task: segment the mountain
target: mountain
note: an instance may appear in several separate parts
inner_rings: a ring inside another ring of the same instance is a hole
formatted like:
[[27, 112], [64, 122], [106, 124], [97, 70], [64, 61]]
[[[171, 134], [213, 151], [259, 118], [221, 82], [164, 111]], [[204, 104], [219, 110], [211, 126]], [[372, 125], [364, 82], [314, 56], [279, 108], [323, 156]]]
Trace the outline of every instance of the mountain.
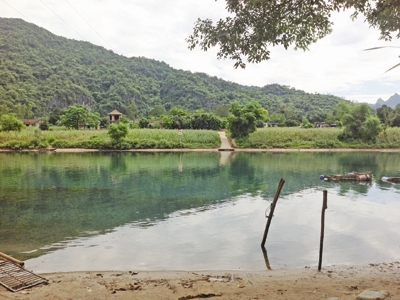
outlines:
[[382, 100], [384, 99], [379, 98], [375, 104], [370, 106], [376, 109], [381, 107], [384, 105], [386, 105], [394, 109], [399, 103], [400, 105], [400, 95], [396, 93], [390, 97], [387, 101]]
[[263, 87], [245, 86], [205, 74], [173, 69], [166, 63], [143, 57], [125, 57], [99, 46], [86, 42], [73, 40], [57, 36], [42, 28], [19, 19], [0, 18], [0, 114], [9, 111], [15, 112], [21, 118], [47, 116], [51, 111], [64, 108], [77, 103], [86, 105], [94, 112], [98, 112], [103, 116], [116, 109], [125, 114], [133, 103], [140, 115], [148, 116], [152, 109], [161, 107], [168, 111], [173, 107], [179, 107], [191, 111], [201, 109], [212, 110], [235, 101], [243, 103], [253, 100], [257, 101], [271, 113], [277, 112], [300, 120], [305, 115], [311, 121], [323, 121], [329, 110], [343, 99], [332, 95], [309, 94], [291, 87], [274, 84], [270, 84]]

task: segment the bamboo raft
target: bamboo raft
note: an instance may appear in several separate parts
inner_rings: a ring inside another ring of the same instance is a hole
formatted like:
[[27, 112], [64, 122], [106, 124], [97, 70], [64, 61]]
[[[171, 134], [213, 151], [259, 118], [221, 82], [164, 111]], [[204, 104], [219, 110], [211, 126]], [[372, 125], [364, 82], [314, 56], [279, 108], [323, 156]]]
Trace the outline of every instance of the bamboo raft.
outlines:
[[399, 183], [400, 183], [400, 177], [382, 177], [381, 180], [386, 182]]
[[367, 171], [369, 172], [353, 172], [342, 174], [336, 174], [330, 175], [324, 176], [326, 175], [320, 175], [320, 179], [326, 181], [358, 181], [367, 182], [372, 180], [372, 172]]
[[24, 262], [18, 260], [4, 253], [0, 252], [0, 284], [4, 287], [13, 292], [17, 292], [23, 289], [29, 288], [43, 283], [48, 283], [47, 279], [44, 278], [35, 274], [34, 273], [23, 268]]

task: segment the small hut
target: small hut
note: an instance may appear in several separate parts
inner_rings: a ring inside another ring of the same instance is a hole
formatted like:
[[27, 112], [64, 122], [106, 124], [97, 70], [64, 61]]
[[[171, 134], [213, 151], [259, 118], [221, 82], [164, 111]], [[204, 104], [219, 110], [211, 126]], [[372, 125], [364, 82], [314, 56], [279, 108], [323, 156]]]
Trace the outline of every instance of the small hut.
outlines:
[[22, 121], [24, 125], [28, 127], [31, 126], [36, 126], [37, 124], [36, 120], [34, 119], [23, 119], [20, 121]]
[[113, 111], [109, 113], [110, 120], [110, 124], [117, 122], [121, 117], [122, 115], [123, 114], [116, 110], [113, 110]]

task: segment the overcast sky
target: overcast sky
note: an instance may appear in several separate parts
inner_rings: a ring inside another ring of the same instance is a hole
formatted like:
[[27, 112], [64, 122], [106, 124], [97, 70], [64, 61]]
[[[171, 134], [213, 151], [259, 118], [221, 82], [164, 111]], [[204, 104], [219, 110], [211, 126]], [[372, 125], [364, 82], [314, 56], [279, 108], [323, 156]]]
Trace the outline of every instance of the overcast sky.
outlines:
[[196, 18], [209, 18], [216, 20], [226, 15], [224, 0], [44, 0], [0, 0], [0, 17], [21, 18], [44, 28], [57, 35], [78, 40], [84, 40], [104, 47], [127, 57], [141, 56], [165, 62], [173, 68], [201, 72], [240, 84], [259, 86], [275, 83], [292, 87], [312, 93], [330, 94], [361, 102], [375, 103], [378, 98], [386, 100], [395, 93], [400, 93], [400, 67], [385, 74], [385, 71], [399, 62], [400, 49], [390, 48], [371, 51], [363, 51], [368, 48], [387, 45], [400, 46], [399, 39], [387, 44], [379, 40], [379, 31], [369, 28], [362, 18], [352, 22], [348, 12], [333, 15], [334, 26], [332, 34], [312, 45], [308, 52], [272, 48], [271, 59], [260, 64], [248, 64], [245, 70], [233, 68], [234, 61], [216, 59], [217, 48], [204, 52], [198, 49], [190, 51], [185, 40], [191, 34]]

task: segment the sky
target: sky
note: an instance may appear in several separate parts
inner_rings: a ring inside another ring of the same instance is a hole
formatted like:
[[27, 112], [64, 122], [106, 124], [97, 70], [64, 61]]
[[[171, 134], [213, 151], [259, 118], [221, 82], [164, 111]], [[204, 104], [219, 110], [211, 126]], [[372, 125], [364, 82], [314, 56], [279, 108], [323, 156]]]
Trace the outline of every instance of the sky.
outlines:
[[329, 94], [358, 102], [375, 103], [378, 98], [386, 100], [395, 93], [400, 93], [400, 66], [386, 73], [389, 68], [399, 63], [400, 48], [391, 48], [369, 51], [364, 49], [381, 46], [400, 46], [400, 42], [397, 38], [390, 43], [379, 40], [379, 31], [370, 27], [361, 16], [355, 21], [350, 20], [350, 12], [333, 13], [332, 18], [334, 24], [333, 33], [309, 47], [309, 51], [286, 49], [276, 47], [271, 49], [271, 59], [258, 64], [248, 64], [246, 69], [234, 69], [232, 60], [217, 60], [217, 48], [204, 52], [197, 48], [191, 51], [185, 39], [191, 34], [196, 20], [209, 18], [215, 21], [227, 15], [224, 0], [52, 0], [0, 0], [0, 18], [19, 18], [44, 28], [57, 35], [77, 40], [83, 40], [104, 47], [127, 57], [140, 56], [165, 62], [172, 68], [204, 73], [229, 81], [250, 86], [262, 86], [275, 83], [288, 86], [311, 93]]

